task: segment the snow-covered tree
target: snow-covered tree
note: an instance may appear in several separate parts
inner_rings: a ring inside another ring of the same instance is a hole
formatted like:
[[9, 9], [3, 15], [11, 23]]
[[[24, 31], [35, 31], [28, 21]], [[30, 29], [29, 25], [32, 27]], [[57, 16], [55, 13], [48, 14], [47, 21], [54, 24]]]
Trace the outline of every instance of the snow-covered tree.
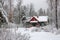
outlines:
[[35, 16], [35, 13], [34, 6], [31, 2], [30, 7], [29, 11], [30, 9], [29, 14], [31, 16]]
[[39, 16], [43, 16], [43, 9], [41, 7], [39, 10]]
[[52, 22], [56, 24], [57, 25], [57, 29], [60, 25], [60, 20], [59, 22], [60, 19], [60, 15], [59, 17], [60, 11], [59, 13], [60, 7], [59, 9], [60, 5], [59, 7], [60, 4], [60, 0], [47, 0], [48, 2], [49, 7], [50, 15]]
[[38, 10], [39, 16], [46, 16], [47, 14], [45, 10], [41, 8]]
[[[0, 40], [29, 40], [30, 36], [30, 35], [26, 33], [22, 35], [21, 33], [16, 33], [16, 29], [11, 29], [1, 28], [0, 31]], [[13, 31], [14, 31], [14, 32], [13, 33]]]

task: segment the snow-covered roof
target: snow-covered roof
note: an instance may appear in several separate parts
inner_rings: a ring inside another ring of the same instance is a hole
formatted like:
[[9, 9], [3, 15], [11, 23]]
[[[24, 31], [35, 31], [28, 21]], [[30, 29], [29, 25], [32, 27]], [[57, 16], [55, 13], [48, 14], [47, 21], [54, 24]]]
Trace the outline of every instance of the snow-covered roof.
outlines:
[[40, 16], [36, 19], [40, 22], [48, 21], [48, 16]]
[[[34, 17], [40, 22], [43, 22], [48, 21], [48, 16], [40, 16], [36, 17], [38, 16], [35, 16], [31, 17], [26, 17], [27, 20], [25, 21], [28, 22]], [[36, 22], [35, 20], [34, 22]]]
[[26, 17], [26, 22], [29, 22], [31, 18], [32, 17]]

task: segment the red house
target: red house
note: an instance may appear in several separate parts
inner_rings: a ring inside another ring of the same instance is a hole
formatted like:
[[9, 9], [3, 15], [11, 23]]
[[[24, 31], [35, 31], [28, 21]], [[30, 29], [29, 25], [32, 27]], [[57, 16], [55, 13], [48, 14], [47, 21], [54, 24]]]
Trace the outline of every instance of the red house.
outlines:
[[38, 27], [47, 25], [48, 21], [48, 16], [42, 16], [36, 17], [38, 16], [35, 16], [27, 18], [26, 23], [28, 25], [27, 28], [29, 26], [30, 27], [34, 26], [35, 28], [37, 26]]

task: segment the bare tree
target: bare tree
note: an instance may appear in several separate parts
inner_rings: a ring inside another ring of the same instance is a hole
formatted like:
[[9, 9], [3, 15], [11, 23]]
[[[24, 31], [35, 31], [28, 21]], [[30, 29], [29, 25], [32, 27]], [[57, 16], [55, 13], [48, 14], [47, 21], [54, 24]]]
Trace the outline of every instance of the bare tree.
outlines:
[[12, 4], [12, 0], [9, 0], [10, 9], [9, 12], [9, 16], [8, 17], [10, 22], [14, 22], [12, 21], [13, 19], [13, 13]]
[[55, 10], [56, 14], [56, 27], [58, 30], [58, 20], [57, 16], [58, 18], [57, 13], [57, 0], [55, 0], [55, 5], [56, 7], [55, 8], [56, 12]]
[[50, 10], [49, 11], [48, 15], [49, 13], [49, 18], [50, 20], [49, 19], [51, 26], [52, 24], [53, 20], [52, 22], [53, 18], [53, 14], [55, 14], [51, 11], [53, 11], [54, 4], [53, 6], [54, 1], [52, 0], [46, 0], [48, 1], [49, 9], [46, 11]]
[[57, 30], [58, 28], [59, 22], [58, 21], [59, 17], [58, 14], [59, 16], [58, 12], [59, 14], [58, 10], [59, 12], [58, 6], [60, 5], [58, 5], [60, 1], [58, 0], [48, 0], [49, 7], [50, 7], [51, 16], [51, 20], [54, 24], [55, 23]]

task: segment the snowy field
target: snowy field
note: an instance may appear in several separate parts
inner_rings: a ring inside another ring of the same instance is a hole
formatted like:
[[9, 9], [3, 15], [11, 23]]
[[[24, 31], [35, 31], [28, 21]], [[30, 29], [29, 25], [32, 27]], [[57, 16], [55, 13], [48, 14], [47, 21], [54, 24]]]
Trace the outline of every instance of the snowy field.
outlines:
[[21, 33], [21, 35], [22, 35], [26, 34], [29, 38], [29, 40], [60, 40], [60, 34], [58, 34], [50, 32], [45, 32], [44, 30], [38, 31], [37, 32], [35, 28], [33, 31], [33, 28], [13, 28], [9, 29], [6, 30], [10, 30], [12, 33], [16, 34]]
[[60, 35], [56, 35], [52, 33], [46, 32], [35, 32], [30, 34], [31, 36], [30, 40], [60, 40]]
[[[24, 33], [29, 33], [30, 35], [30, 40], [60, 40], [60, 34], [58, 35], [54, 34], [54, 33], [41, 31], [42, 32], [31, 32], [32, 30], [31, 29], [26, 31], [25, 29], [25, 32], [22, 28], [21, 32]], [[19, 30], [21, 29], [17, 29]], [[20, 31], [16, 31], [18, 32]]]

